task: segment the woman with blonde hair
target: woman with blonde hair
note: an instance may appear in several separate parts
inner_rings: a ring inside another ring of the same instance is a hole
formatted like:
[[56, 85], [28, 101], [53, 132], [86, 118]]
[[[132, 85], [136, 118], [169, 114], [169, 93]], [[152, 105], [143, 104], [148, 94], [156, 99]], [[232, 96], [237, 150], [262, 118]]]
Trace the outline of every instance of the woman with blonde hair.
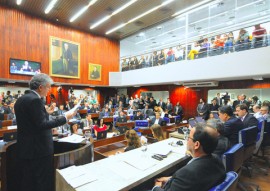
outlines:
[[163, 132], [163, 131], [160, 125], [156, 124], [155, 124], [150, 127], [150, 128], [152, 132], [153, 136], [156, 140], [156, 142], [161, 141], [165, 139]]
[[127, 139], [127, 146], [125, 150], [125, 152], [128, 151], [141, 147], [141, 143], [140, 139], [135, 130], [131, 129], [131, 130], [126, 131], [125, 136], [126, 141]]

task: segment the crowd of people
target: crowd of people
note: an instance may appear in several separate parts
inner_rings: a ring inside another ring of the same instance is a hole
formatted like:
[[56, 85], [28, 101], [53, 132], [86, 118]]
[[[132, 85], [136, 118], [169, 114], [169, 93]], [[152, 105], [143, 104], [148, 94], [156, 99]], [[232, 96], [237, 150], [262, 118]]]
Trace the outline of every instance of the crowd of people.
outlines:
[[[182, 168], [176, 171], [172, 177], [163, 177], [156, 179], [155, 185], [153, 190], [157, 191], [187, 187], [196, 190], [200, 189], [195, 185], [200, 185], [200, 188], [209, 188], [219, 183], [224, 179], [225, 171], [223, 166], [218, 159], [225, 151], [238, 142], [238, 132], [245, 128], [253, 126], [258, 126], [259, 121], [266, 120], [270, 121], [269, 111], [270, 101], [260, 101], [257, 95], [248, 98], [243, 94], [237, 96], [237, 100], [230, 102], [231, 96], [227, 91], [224, 95], [219, 93], [211, 100], [211, 103], [207, 103], [201, 98], [197, 108], [198, 115], [204, 119], [204, 123], [196, 123], [194, 127], [190, 127], [190, 132], [187, 138], [187, 151], [193, 158], [189, 164]], [[45, 106], [47, 109], [54, 108], [54, 112], [50, 112], [50, 120], [54, 120], [54, 117], [63, 116], [67, 111], [71, 109], [81, 100], [81, 105], [78, 110], [86, 110], [90, 111], [84, 116], [80, 116], [78, 112], [73, 118], [72, 122], [64, 124], [62, 127], [66, 126], [66, 130], [70, 129], [71, 133], [78, 134], [83, 134], [83, 128], [92, 129], [92, 136], [97, 137], [99, 132], [112, 130], [109, 124], [104, 123], [104, 118], [108, 117], [117, 116], [119, 122], [126, 122], [127, 118], [126, 115], [132, 115], [134, 120], [148, 119], [149, 123], [149, 127], [152, 133], [153, 142], [161, 141], [165, 139], [161, 126], [161, 121], [166, 117], [179, 116], [183, 116], [183, 109], [179, 102], [174, 107], [171, 103], [169, 97], [165, 102], [161, 97], [158, 102], [153, 97], [141, 96], [130, 97], [122, 95], [118, 95], [108, 98], [103, 108], [101, 108], [99, 103], [91, 94], [76, 96], [72, 92], [69, 98], [64, 105], [58, 105], [54, 102]], [[8, 90], [7, 93], [2, 93], [0, 97], [2, 105], [1, 112], [7, 114], [13, 114], [15, 119], [14, 107], [15, 101], [23, 95], [19, 90], [17, 94], [12, 94]], [[134, 129], [126, 129], [120, 133], [124, 133], [127, 144], [125, 152], [141, 147], [145, 143]], [[185, 174], [194, 168], [199, 169], [203, 169], [207, 168], [207, 172], [214, 171], [208, 174], [214, 176], [206, 180], [196, 179], [195, 174], [191, 173], [189, 176], [193, 177], [198, 184], [189, 184], [186, 178]], [[93, 120], [91, 116], [94, 113], [98, 113], [98, 119]], [[30, 93], [26, 90], [25, 94]], [[210, 163], [211, 169], [208, 168]]]
[[185, 45], [179, 45], [175, 47], [171, 47], [167, 49], [163, 49], [159, 51], [155, 51], [152, 53], [144, 55], [134, 56], [127, 58], [123, 58], [121, 62], [122, 71], [125, 71], [137, 69], [163, 65], [171, 62], [184, 60], [187, 55], [187, 59], [192, 60], [197, 58], [201, 58], [205, 57], [231, 53], [254, 48], [259, 47], [270, 46], [270, 30], [268, 34], [266, 29], [259, 24], [256, 24], [251, 34], [248, 29], [243, 28], [237, 31], [221, 34], [217, 35], [213, 37], [201, 38], [200, 40], [187, 45], [187, 51]]

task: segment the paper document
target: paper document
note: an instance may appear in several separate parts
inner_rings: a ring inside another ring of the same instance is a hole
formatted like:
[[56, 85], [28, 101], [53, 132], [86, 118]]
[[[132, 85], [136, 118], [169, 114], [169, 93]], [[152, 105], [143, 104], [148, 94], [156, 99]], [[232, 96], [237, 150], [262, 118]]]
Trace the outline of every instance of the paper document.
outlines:
[[119, 161], [114, 163], [113, 164], [108, 166], [109, 169], [121, 177], [127, 180], [132, 178], [139, 173], [139, 170], [130, 165], [123, 161]]
[[9, 130], [13, 129], [17, 129], [17, 125], [13, 125], [15, 126], [8, 126], [7, 129]]
[[138, 158], [134, 157], [136, 158], [130, 158], [127, 160], [125, 160], [123, 161], [130, 165], [138, 169], [143, 171], [148, 169], [156, 165], [157, 164], [155, 160], [154, 162], [154, 159], [149, 158], [148, 160], [148, 158], [144, 158], [142, 162], [142, 160], [138, 160]]
[[81, 136], [76, 134], [71, 134], [73, 135], [63, 138], [62, 138], [57, 141], [62, 142], [76, 143], [80, 143], [84, 141], [86, 139]]
[[94, 181], [98, 179], [90, 172], [88, 172], [81, 166], [72, 166], [62, 170], [59, 170], [59, 172], [67, 182], [69, 184], [74, 188], [76, 188], [86, 184]]

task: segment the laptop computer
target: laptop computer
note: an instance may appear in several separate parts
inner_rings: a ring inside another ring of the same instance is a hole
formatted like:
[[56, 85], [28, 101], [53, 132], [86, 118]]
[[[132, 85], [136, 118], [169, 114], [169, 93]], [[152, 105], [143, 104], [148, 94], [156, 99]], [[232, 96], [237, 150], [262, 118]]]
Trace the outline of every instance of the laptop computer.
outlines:
[[205, 121], [202, 117], [198, 116], [196, 117], [195, 118], [195, 119], [198, 123], [205, 122]]
[[53, 111], [55, 112], [51, 113], [52, 116], [59, 116], [58, 111]]
[[188, 122], [191, 127], [194, 127], [196, 124], [196, 120], [194, 119], [189, 119]]
[[166, 126], [167, 125], [167, 121], [163, 120], [161, 123], [161, 126]]
[[12, 141], [17, 140], [17, 132], [11, 132], [9, 133], [4, 133], [3, 136], [3, 140], [4, 142], [8, 142]]
[[97, 135], [97, 140], [102, 139], [108, 138], [107, 137], [107, 131], [100, 131], [102, 132], [98, 132]]
[[180, 124], [181, 123], [181, 119], [179, 118], [175, 118], [175, 124]]

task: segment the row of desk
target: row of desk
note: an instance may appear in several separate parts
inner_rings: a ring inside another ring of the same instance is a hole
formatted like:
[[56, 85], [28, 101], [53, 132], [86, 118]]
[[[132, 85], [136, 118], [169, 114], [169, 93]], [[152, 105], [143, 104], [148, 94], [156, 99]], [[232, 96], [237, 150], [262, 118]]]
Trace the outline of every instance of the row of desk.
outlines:
[[[87, 191], [91, 190], [100, 191], [106, 191], [131, 190], [140, 190], [144, 187], [148, 187], [153, 185], [153, 179], [161, 174], [174, 172], [174, 171], [187, 163], [191, 158], [185, 154], [186, 150], [186, 142], [182, 147], [175, 144], [170, 145], [171, 142], [175, 143], [179, 140], [174, 138], [170, 138], [163, 141], [148, 145], [147, 151], [143, 152], [140, 148], [132, 150], [131, 151], [119, 154], [91, 163], [77, 167], [72, 167], [56, 171], [56, 191]], [[171, 152], [168, 157], [160, 161], [152, 158], [151, 156], [155, 154], [163, 154]], [[125, 143], [119, 142], [120, 145]], [[76, 171], [78, 174], [74, 174]]]

